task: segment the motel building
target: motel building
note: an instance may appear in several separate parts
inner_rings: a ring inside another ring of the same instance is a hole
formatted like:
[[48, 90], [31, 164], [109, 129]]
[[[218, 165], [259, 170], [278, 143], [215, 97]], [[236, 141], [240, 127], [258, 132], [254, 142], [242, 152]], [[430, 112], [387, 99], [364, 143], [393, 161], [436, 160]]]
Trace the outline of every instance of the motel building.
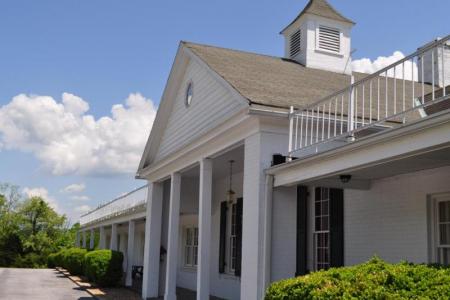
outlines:
[[450, 264], [450, 36], [435, 38], [407, 57], [373, 74], [364, 74], [351, 71], [351, 31], [355, 23], [338, 12], [324, 0], [311, 0], [300, 14], [282, 31], [285, 52], [282, 58], [186, 42], [180, 43], [136, 177], [147, 182], [145, 186], [99, 207], [81, 217], [80, 246], [87, 247], [88, 236], [100, 233], [99, 247], [122, 251], [124, 255], [124, 283], [139, 290], [143, 299], [184, 299], [189, 295], [198, 299], [227, 299], [260, 300], [270, 282], [305, 274], [317, 270], [363, 263], [375, 255], [390, 262], [406, 261]]

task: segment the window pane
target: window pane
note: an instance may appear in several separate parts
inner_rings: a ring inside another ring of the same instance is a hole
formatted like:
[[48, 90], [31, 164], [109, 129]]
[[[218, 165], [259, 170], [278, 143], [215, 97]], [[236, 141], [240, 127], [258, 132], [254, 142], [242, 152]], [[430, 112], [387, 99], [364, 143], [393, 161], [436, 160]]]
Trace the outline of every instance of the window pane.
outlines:
[[439, 222], [450, 222], [450, 201], [446, 201], [444, 202], [439, 202]]
[[194, 245], [198, 245], [198, 228], [195, 228], [194, 231]]
[[191, 257], [191, 247], [187, 246], [185, 249], [185, 263], [186, 265], [190, 265], [192, 264]]
[[440, 244], [443, 245], [449, 245], [450, 243], [450, 224], [441, 224], [439, 225], [440, 235]]

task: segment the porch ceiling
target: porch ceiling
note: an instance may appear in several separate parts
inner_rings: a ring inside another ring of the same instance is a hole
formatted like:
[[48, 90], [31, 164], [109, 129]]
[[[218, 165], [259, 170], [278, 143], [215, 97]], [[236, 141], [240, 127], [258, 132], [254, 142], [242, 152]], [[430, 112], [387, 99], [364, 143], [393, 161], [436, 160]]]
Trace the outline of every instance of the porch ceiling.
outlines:
[[[450, 145], [449, 147], [411, 157], [401, 159], [347, 172], [342, 172], [341, 174], [306, 182], [305, 183], [318, 186], [325, 186], [341, 188], [362, 189], [369, 189], [371, 185], [371, 181], [379, 179], [386, 178], [398, 175], [411, 173], [424, 170], [437, 168], [441, 167], [450, 166]], [[343, 174], [352, 176], [350, 182], [346, 183], [342, 183], [339, 176]]]
[[[244, 146], [238, 146], [238, 147], [224, 153], [213, 159], [213, 178], [220, 178], [227, 177], [229, 174], [230, 160], [234, 160], [233, 167], [233, 174], [239, 173], [243, 171], [244, 161]], [[182, 173], [183, 177], [194, 178], [199, 176], [199, 170], [198, 165]]]

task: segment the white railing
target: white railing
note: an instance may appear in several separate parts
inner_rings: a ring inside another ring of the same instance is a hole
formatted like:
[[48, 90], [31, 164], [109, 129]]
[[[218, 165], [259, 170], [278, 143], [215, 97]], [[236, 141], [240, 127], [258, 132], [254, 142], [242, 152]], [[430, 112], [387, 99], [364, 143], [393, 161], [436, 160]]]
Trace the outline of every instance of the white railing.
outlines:
[[101, 205], [95, 209], [85, 214], [80, 217], [80, 225], [83, 226], [94, 222], [98, 222], [106, 219], [135, 211], [142, 208], [145, 208], [147, 200], [147, 190], [148, 184], [139, 188], [117, 198], [107, 203]]
[[333, 147], [333, 144], [324, 145], [333, 141], [337, 145], [353, 141], [360, 137], [409, 122], [417, 121], [426, 116], [449, 108], [450, 76], [450, 34], [421, 48], [414, 53], [383, 69], [354, 82], [353, 75], [348, 87], [310, 105], [297, 109], [291, 107], [289, 118], [289, 158], [299, 155], [301, 150], [309, 149], [309, 152], [318, 152], [328, 147]]

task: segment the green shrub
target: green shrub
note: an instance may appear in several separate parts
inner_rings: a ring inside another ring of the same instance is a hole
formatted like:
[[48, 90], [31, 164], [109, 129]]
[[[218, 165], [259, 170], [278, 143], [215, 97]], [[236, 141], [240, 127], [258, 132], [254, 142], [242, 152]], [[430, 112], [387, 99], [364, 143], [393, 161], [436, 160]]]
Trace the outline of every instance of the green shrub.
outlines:
[[76, 248], [70, 248], [65, 251], [63, 257], [63, 267], [69, 271], [72, 275], [82, 275], [83, 273], [84, 261], [84, 257], [87, 252], [87, 250], [86, 249]]
[[123, 271], [122, 269], [123, 255], [121, 252], [109, 250], [98, 250], [89, 252], [85, 256], [85, 274], [89, 280], [97, 283], [102, 286], [113, 286], [117, 285], [122, 277]]
[[416, 265], [404, 262], [397, 264], [389, 264], [378, 258], [373, 258], [369, 262], [351, 267], [333, 268], [326, 271], [319, 271], [300, 277], [274, 282], [266, 291], [265, 300], [310, 299], [425, 299], [450, 299], [450, 269], [424, 265]]
[[47, 267], [50, 268], [54, 268], [58, 265], [56, 265], [56, 261], [57, 253], [51, 253], [53, 254], [49, 254], [47, 258]]

